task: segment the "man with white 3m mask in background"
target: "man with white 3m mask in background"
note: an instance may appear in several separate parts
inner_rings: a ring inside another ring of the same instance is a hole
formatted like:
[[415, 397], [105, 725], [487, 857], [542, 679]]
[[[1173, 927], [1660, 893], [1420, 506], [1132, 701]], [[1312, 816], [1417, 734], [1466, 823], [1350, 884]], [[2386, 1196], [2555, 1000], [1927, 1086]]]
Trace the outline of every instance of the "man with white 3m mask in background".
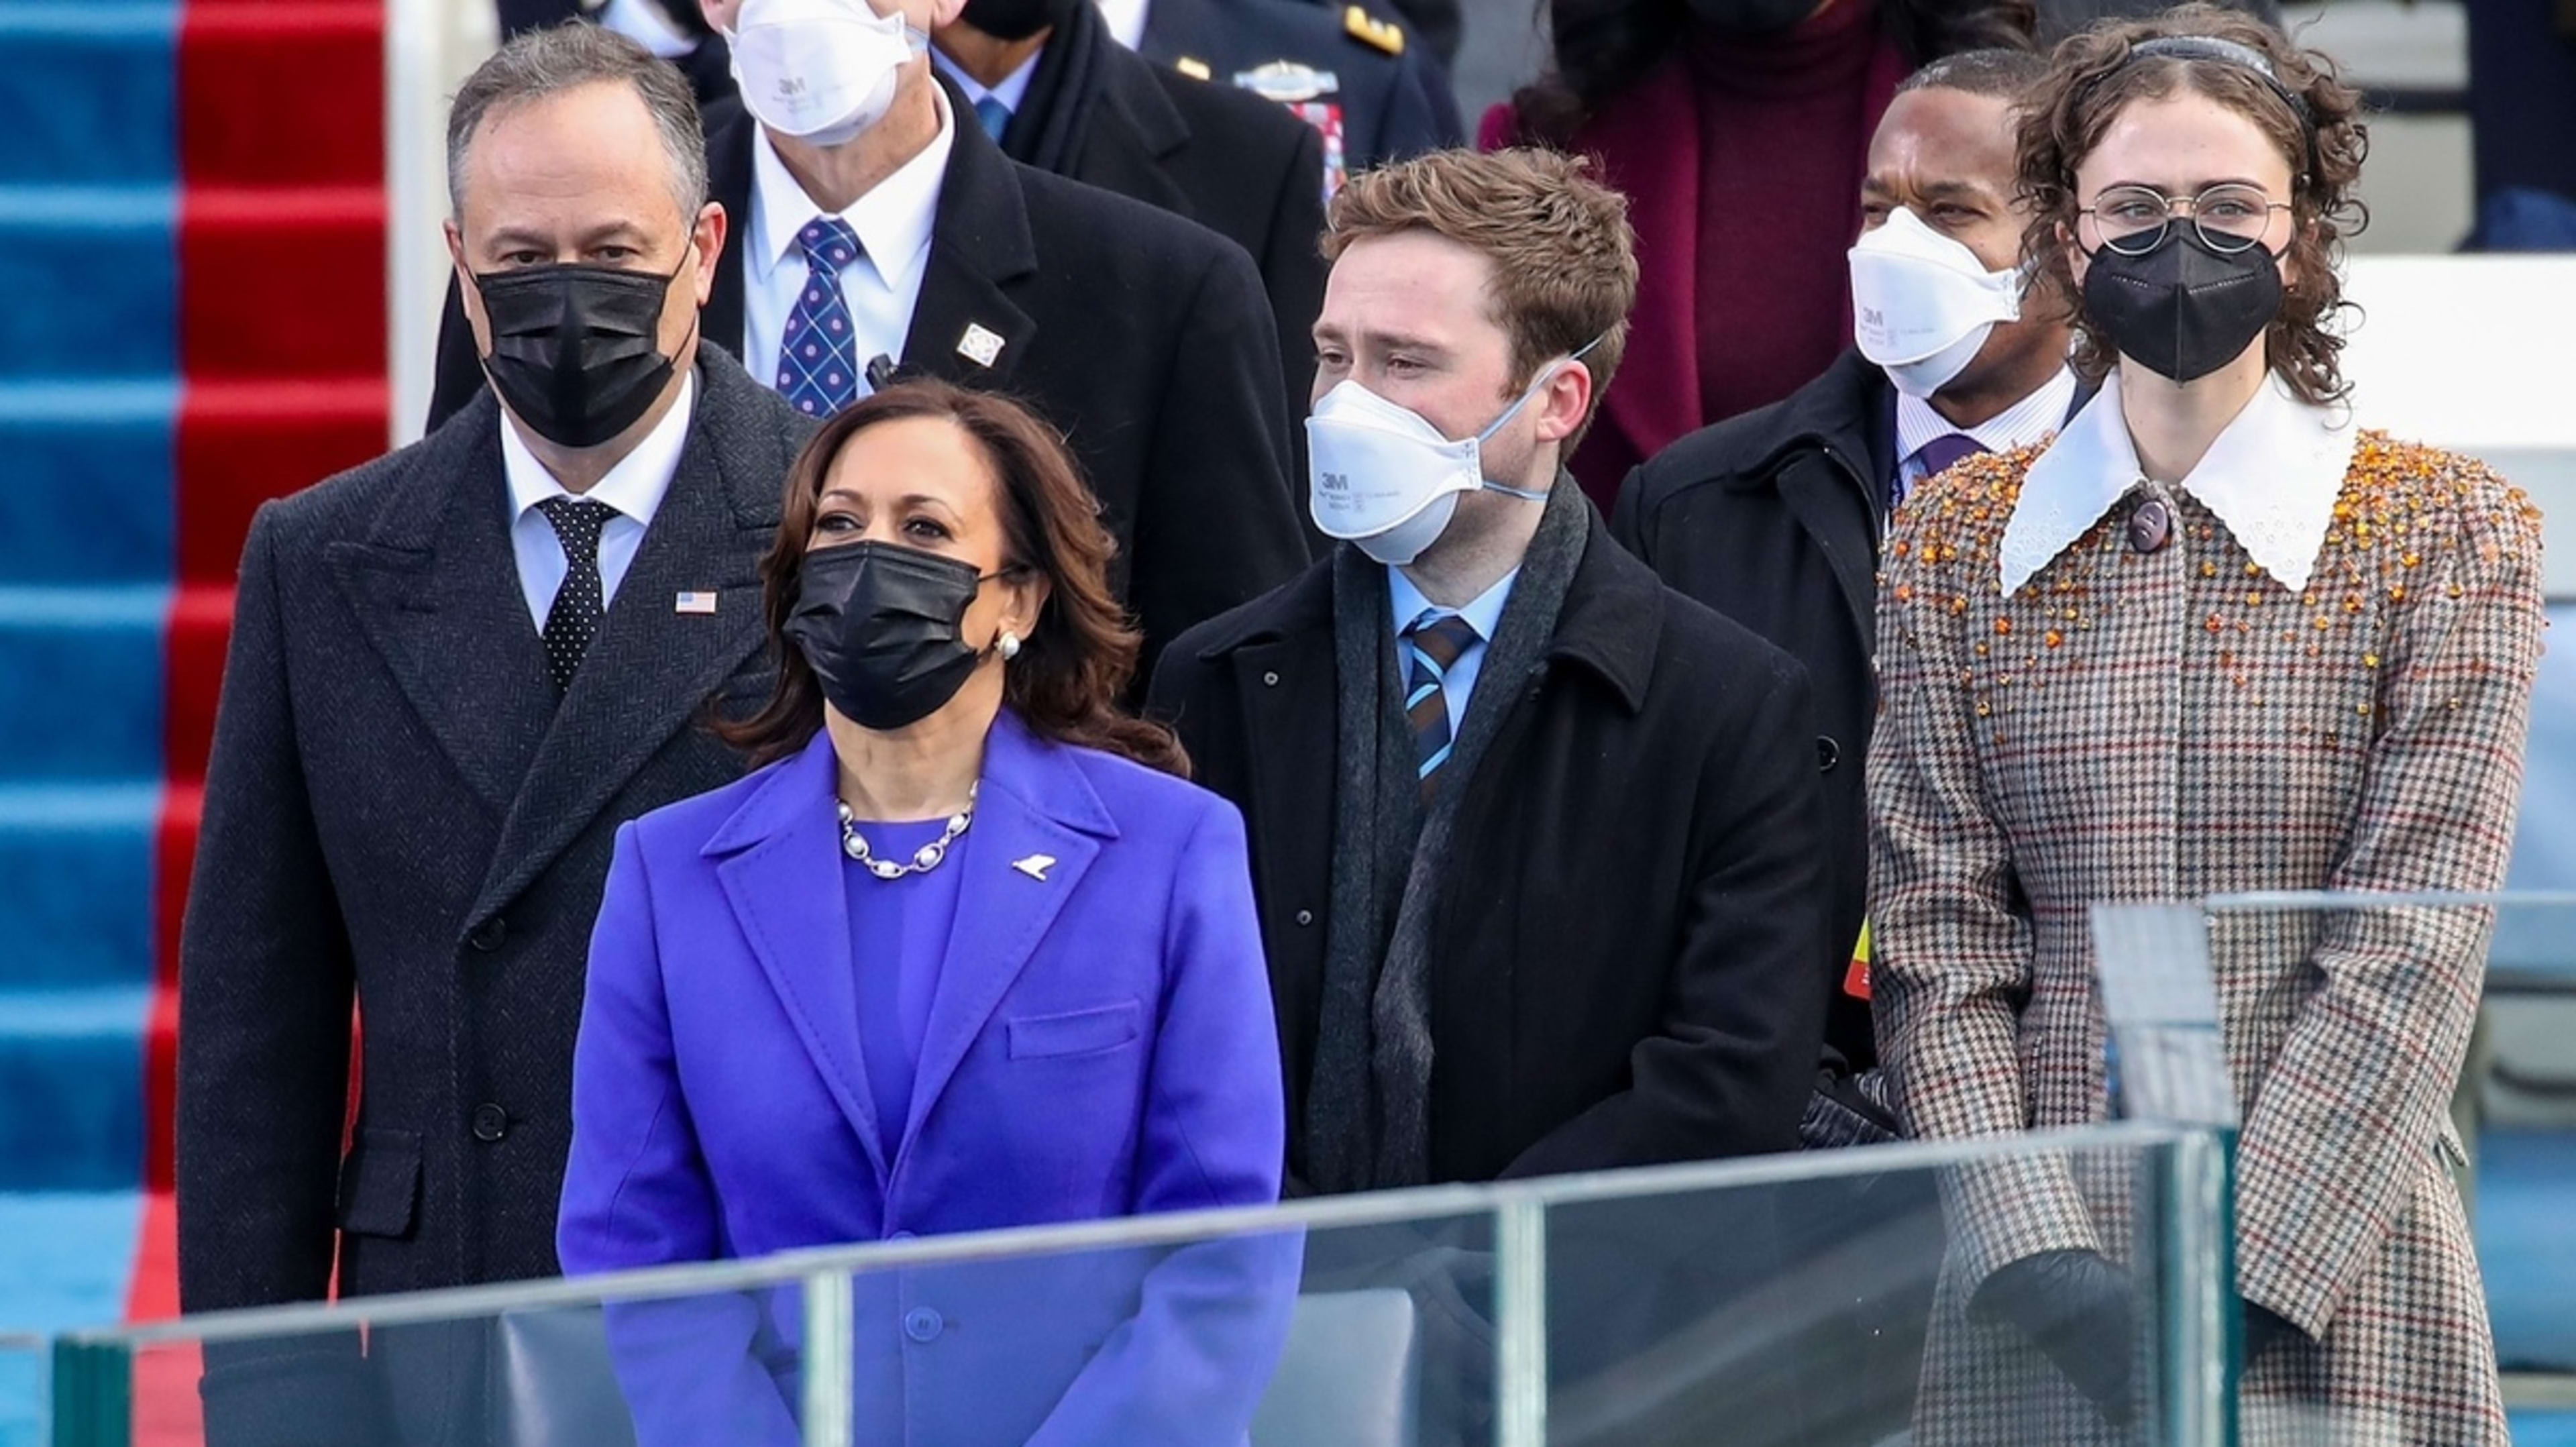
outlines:
[[1867, 823], [1862, 773], [1876, 705], [1873, 671], [1875, 575], [1887, 518], [1916, 484], [1969, 454], [2030, 446], [2055, 433], [2088, 395], [2066, 365], [2070, 334], [2063, 300], [2029, 289], [2018, 258], [2027, 213], [2014, 203], [2014, 101], [2047, 70], [2038, 55], [1987, 49], [1940, 59], [1905, 80], [1873, 138], [1859, 200], [1863, 230], [1850, 252], [1857, 348], [1784, 401], [1690, 434], [1636, 470], [1621, 487], [1611, 529], [1669, 585], [1728, 616], [1800, 659], [1815, 683], [1821, 729], [1814, 746], [1830, 808], [1828, 953], [1815, 963], [1819, 987], [1832, 993], [1826, 1040], [1839, 1057], [1822, 1079], [1826, 1096], [1892, 1130], [1893, 1120], [1850, 1089], [1847, 1076], [1874, 1061], [1864, 935]]
[[[1111, 582], [1143, 627], [1146, 660], [1176, 633], [1291, 576], [1308, 558], [1289, 475], [1288, 417], [1275, 324], [1258, 271], [1240, 246], [1166, 211], [1011, 161], [931, 67], [927, 34], [958, 19], [966, 0], [703, 0], [704, 19], [728, 40], [740, 98], [705, 115], [710, 195], [732, 221], [702, 316], [705, 335], [806, 415], [827, 417], [902, 374], [1017, 396], [1067, 437], [1120, 551]], [[481, 376], [459, 319], [440, 363], [439, 400], [470, 398]]]

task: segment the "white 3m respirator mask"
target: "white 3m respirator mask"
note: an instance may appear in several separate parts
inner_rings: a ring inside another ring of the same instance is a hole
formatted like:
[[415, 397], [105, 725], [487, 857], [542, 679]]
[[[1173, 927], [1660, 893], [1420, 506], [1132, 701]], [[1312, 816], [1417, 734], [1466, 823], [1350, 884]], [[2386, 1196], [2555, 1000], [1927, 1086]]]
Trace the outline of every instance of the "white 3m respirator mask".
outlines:
[[[1315, 404], [1306, 422], [1310, 476], [1309, 506], [1312, 519], [1325, 536], [1352, 543], [1380, 564], [1400, 565], [1412, 563], [1448, 526], [1461, 495], [1482, 489], [1530, 502], [1545, 502], [1548, 493], [1512, 488], [1484, 477], [1480, 447], [1498, 432], [1557, 374], [1564, 362], [1543, 367], [1517, 399], [1489, 425], [1470, 437], [1451, 440], [1418, 414], [1371, 392], [1352, 379], [1337, 384]], [[1595, 340], [1565, 359], [1569, 362], [1592, 350]]]
[[1848, 252], [1857, 345], [1863, 356], [1886, 372], [1894, 386], [1909, 397], [1928, 398], [1966, 369], [1997, 324], [2018, 320], [2025, 277], [2020, 267], [1989, 271], [1969, 247], [1929, 227], [1906, 208], [1896, 208], [1878, 228], [1864, 234]]
[[882, 17], [864, 0], [745, 0], [729, 37], [732, 71], [745, 105], [753, 117], [776, 132], [822, 146], [842, 145], [882, 119], [892, 106], [903, 65], [927, 52], [928, 36], [909, 28], [900, 12]]

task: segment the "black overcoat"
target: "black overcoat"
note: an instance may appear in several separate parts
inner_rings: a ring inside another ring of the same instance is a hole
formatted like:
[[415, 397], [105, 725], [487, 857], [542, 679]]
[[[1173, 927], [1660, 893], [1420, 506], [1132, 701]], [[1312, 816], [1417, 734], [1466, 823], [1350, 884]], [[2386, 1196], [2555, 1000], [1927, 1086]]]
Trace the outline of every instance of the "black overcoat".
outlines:
[[[1480, 1180], [1792, 1149], [1814, 1075], [1825, 995], [1811, 965], [1820, 946], [1821, 808], [1808, 684], [1795, 660], [1664, 586], [1610, 540], [1596, 518], [1543, 661], [1527, 678], [1480, 677], [1476, 690], [1512, 689], [1511, 710], [1466, 787], [1431, 929], [1430, 1173], [1435, 1181]], [[1186, 635], [1170, 649], [1153, 683], [1152, 708], [1177, 724], [1200, 780], [1244, 810], [1285, 1061], [1293, 1174], [1303, 1176], [1303, 1119], [1325, 961], [1338, 752], [1330, 561], [1280, 590]]]
[[[1065, 433], [1120, 548], [1111, 579], [1144, 628], [1146, 659], [1180, 631], [1291, 577], [1306, 560], [1301, 483], [1292, 491], [1279, 345], [1260, 276], [1243, 250], [1196, 224], [1146, 204], [1011, 162], [976, 124], [960, 124], [943, 178], [927, 265], [900, 369], [1019, 397]], [[732, 220], [703, 322], [704, 339], [734, 354], [744, 342], [745, 263], [757, 124], [736, 104], [709, 113], [710, 191]], [[469, 327], [453, 303], [442, 332], [435, 420], [484, 386]], [[986, 366], [964, 353], [970, 326], [1000, 339]]]
[[[742, 761], [700, 728], [711, 706], [744, 713], [767, 692], [757, 561], [778, 527], [783, 472], [812, 425], [712, 347], [700, 347], [696, 407], [676, 473], [570, 687], [558, 703], [515, 569], [496, 403], [486, 394], [423, 441], [261, 508], [246, 541], [181, 948], [176, 1178], [181, 1302], [188, 1312], [322, 1298], [362, 1295], [556, 1274], [553, 1228], [570, 1134], [569, 1081], [587, 948], [618, 824], [740, 776]], [[353, 1004], [364, 1021], [357, 1121], [344, 1157]], [[714, 593], [713, 613], [679, 612], [681, 591]]]
[[1827, 805], [1824, 948], [1814, 967], [1832, 995], [1827, 1040], [1858, 1069], [1875, 1060], [1868, 1001], [1843, 989], [1866, 904], [1867, 826], [1863, 764], [1876, 706], [1872, 663], [1877, 562], [1886, 480], [1894, 476], [1894, 392], [1881, 370], [1848, 351], [1825, 374], [1780, 402], [1691, 433], [1632, 472], [1619, 489], [1611, 532], [1671, 587], [1744, 626], [1800, 660], [1814, 686], [1819, 730], [1813, 742]]

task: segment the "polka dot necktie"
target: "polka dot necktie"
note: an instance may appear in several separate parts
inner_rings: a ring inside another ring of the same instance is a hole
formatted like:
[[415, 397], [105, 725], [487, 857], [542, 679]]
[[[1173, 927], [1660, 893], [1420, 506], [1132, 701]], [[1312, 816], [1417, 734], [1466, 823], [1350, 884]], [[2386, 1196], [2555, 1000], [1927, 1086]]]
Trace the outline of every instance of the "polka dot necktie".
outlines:
[[1454, 744], [1444, 689], [1445, 678], [1461, 656], [1480, 637], [1473, 625], [1457, 614], [1443, 615], [1427, 610], [1403, 631], [1412, 656], [1406, 684], [1405, 712], [1417, 745], [1418, 777], [1425, 798], [1432, 792], [1437, 770], [1447, 761]]
[[856, 400], [859, 378], [853, 322], [837, 277], [842, 268], [858, 259], [861, 247], [850, 225], [836, 217], [816, 217], [802, 228], [796, 238], [808, 264], [807, 279], [785, 323], [775, 388], [804, 415], [827, 417]]
[[564, 578], [549, 609], [541, 633], [549, 675], [559, 692], [565, 690], [598, 630], [604, 613], [604, 591], [599, 566], [599, 547], [605, 522], [618, 514], [612, 506], [593, 500], [557, 495], [536, 504], [557, 533], [567, 564]]

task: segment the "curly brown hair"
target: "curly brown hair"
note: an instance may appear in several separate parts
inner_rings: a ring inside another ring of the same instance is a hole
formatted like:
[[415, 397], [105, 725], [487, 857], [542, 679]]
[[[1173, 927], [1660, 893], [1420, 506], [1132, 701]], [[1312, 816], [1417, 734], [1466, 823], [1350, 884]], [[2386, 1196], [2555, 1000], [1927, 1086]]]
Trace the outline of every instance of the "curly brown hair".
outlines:
[[[2076, 171], [2130, 103], [2194, 93], [2247, 117], [2278, 147], [2293, 169], [2291, 243], [2283, 256], [2286, 285], [2282, 307], [2266, 331], [2267, 364], [2298, 397], [2315, 405], [2338, 401], [2350, 391], [2338, 365], [2344, 341], [2331, 327], [2346, 304], [2334, 266], [2346, 239], [2366, 226], [2368, 212], [2352, 193], [2368, 148], [2359, 92], [2341, 82], [2331, 59], [2295, 45], [2277, 30], [2238, 11], [2194, 2], [2142, 21], [2100, 24], [2061, 42], [2021, 114], [2017, 139], [2018, 189], [2031, 214], [2023, 247], [2065, 295], [2079, 299], [2075, 370], [2095, 382], [2112, 370], [2117, 350], [2084, 315], [2067, 250], [2079, 222]], [[2250, 48], [2269, 61], [2281, 85], [2305, 107], [2304, 116], [2257, 73], [2222, 59], [2155, 54], [2133, 58], [2134, 47], [2151, 40], [2178, 36], [2215, 38]]]
[[1100, 750], [1175, 776], [1188, 777], [1187, 755], [1170, 729], [1124, 712], [1118, 702], [1137, 665], [1141, 638], [1109, 587], [1110, 566], [1117, 544], [1099, 518], [1100, 507], [1059, 435], [1017, 402], [926, 377], [890, 385], [830, 418], [810, 439], [789, 470], [784, 489], [781, 525], [759, 568], [764, 585], [768, 648], [777, 673], [772, 696], [758, 714], [716, 725], [717, 735], [761, 765], [797, 752], [822, 728], [824, 702], [819, 683], [801, 651], [785, 635], [830, 469], [850, 440], [875, 425], [910, 418], [939, 418], [958, 426], [981, 451], [996, 480], [1008, 570], [1033, 572], [1050, 586], [1038, 620], [1005, 674], [1005, 701], [1035, 734], [1053, 741]]

